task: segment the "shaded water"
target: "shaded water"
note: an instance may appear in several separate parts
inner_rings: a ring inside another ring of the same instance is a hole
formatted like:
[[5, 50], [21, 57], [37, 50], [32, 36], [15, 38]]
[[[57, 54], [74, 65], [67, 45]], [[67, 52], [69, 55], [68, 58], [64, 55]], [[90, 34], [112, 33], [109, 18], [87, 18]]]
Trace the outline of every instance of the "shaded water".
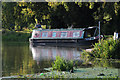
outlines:
[[[60, 56], [63, 57], [68, 60], [72, 60], [70, 59], [81, 61], [82, 63], [83, 59], [81, 59], [81, 51], [77, 48], [73, 48], [57, 47], [47, 47], [43, 46], [39, 47], [34, 47], [30, 45], [28, 44], [30, 43], [21, 43], [15, 42], [17, 43], [13, 42], [15, 43], [7, 42], [3, 42], [2, 45], [2, 62], [3, 76], [21, 75], [26, 74], [31, 74], [44, 72], [43, 69], [44, 68], [51, 67], [51, 62], [52, 64], [56, 57], [56, 56]], [[117, 62], [114, 60], [94, 60], [90, 62], [94, 65], [92, 66], [106, 67], [119, 68], [120, 64], [119, 65], [120, 61], [118, 59]], [[88, 62], [90, 61], [85, 61], [84, 59], [84, 62]]]
[[2, 61], [3, 67], [2, 65], [3, 71], [3, 76], [19, 75], [28, 74], [38, 73], [43, 72], [43, 68], [50, 67], [51, 67], [51, 62], [52, 64], [56, 57], [56, 56], [60, 56], [63, 57], [68, 60], [74, 59], [75, 60], [80, 60], [80, 51], [76, 48], [72, 48], [56, 47], [47, 47], [43, 46], [39, 47], [34, 47], [30, 45], [28, 44], [30, 43], [12, 43], [4, 42], [2, 45]]

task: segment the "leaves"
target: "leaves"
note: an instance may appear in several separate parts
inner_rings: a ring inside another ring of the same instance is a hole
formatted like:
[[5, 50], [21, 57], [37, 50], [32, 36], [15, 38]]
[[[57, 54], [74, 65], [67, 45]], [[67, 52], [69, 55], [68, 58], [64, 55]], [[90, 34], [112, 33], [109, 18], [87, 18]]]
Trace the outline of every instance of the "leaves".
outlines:
[[59, 70], [60, 71], [67, 71], [73, 69], [73, 61], [72, 60], [70, 61], [65, 60], [65, 59], [58, 56], [57, 55], [56, 60], [52, 65], [52, 68], [55, 69]]
[[[113, 34], [114, 31], [120, 31], [120, 24], [117, 23], [120, 23], [120, 3], [118, 2], [105, 2], [101, 3], [97, 2], [8, 2], [2, 2], [2, 8], [3, 6], [2, 13], [2, 24], [3, 28], [7, 29], [12, 30], [16, 27], [17, 30], [22, 30], [25, 26], [26, 29], [30, 24], [34, 24], [36, 23], [36, 19], [41, 22], [41, 24], [45, 25], [49, 25], [53, 26], [50, 28], [67, 28], [72, 25], [73, 25], [73, 28], [84, 28], [90, 26], [98, 25], [98, 21], [101, 21], [101, 28], [103, 33], [104, 31], [104, 34]], [[20, 29], [19, 28], [20, 25]]]
[[97, 43], [95, 43], [93, 53], [94, 51], [93, 55], [96, 57], [101, 58], [111, 59], [109, 58], [120, 58], [119, 56], [120, 52], [119, 54], [119, 49], [117, 48], [120, 48], [119, 45], [120, 47], [119, 43], [120, 43], [119, 39], [118, 41], [112, 40], [114, 39], [111, 39], [107, 40], [103, 40], [102, 39], [101, 44]]

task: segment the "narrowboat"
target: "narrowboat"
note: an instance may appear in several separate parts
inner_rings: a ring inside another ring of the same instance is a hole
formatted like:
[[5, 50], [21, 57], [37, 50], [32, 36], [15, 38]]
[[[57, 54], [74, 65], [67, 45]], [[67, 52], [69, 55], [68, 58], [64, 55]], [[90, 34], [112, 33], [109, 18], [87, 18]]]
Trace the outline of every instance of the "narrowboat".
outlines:
[[39, 28], [37, 29], [35, 29], [33, 30], [31, 38], [29, 40], [31, 44], [35, 45], [46, 46], [44, 45], [55, 46], [65, 46], [74, 47], [79, 46], [77, 47], [82, 46], [90, 46], [95, 43], [98, 42], [99, 38], [102, 38], [103, 36], [104, 35], [99, 35], [99, 27], [95, 26], [95, 27], [82, 28], [68, 29], [43, 29], [43, 30]]

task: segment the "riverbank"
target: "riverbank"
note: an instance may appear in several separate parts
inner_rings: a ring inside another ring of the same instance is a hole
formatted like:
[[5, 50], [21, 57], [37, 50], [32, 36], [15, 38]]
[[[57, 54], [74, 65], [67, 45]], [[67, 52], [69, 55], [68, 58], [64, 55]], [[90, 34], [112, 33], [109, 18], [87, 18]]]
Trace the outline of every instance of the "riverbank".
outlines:
[[31, 33], [30, 32], [20, 31], [5, 31], [3, 32], [2, 33], [2, 41], [9, 41], [10, 43], [10, 41], [14, 42], [12, 41], [17, 42], [15, 41], [20, 42], [28, 42], [30, 37], [31, 37]]

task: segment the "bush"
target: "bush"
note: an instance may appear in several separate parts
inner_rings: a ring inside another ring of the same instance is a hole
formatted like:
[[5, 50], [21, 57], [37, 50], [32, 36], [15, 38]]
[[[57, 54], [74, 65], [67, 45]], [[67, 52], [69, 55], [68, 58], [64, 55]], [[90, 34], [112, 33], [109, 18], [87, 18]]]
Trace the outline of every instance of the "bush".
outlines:
[[55, 62], [54, 60], [54, 64], [52, 64], [52, 68], [60, 71], [68, 71], [72, 69], [73, 71], [73, 61], [71, 60], [72, 61], [68, 61], [58, 56], [57, 55]]
[[111, 58], [120, 58], [120, 50], [119, 52], [120, 48], [120, 40], [116, 40], [116, 41], [112, 39], [108, 39], [110, 40], [101, 40], [101, 44], [97, 43], [95, 43], [94, 48], [94, 50], [92, 52], [95, 57], [102, 58], [110, 59]]
[[[116, 59], [120, 59], [120, 50], [119, 52], [120, 48], [120, 40], [116, 40], [116, 41], [111, 38], [112, 39], [105, 40], [101, 40], [101, 41], [100, 45], [99, 43], [95, 43], [93, 51], [91, 53], [94, 57], [99, 58], [111, 59], [110, 58]], [[90, 55], [90, 53], [84, 51], [83, 53], [85, 56], [85, 52], [87, 55]]]

